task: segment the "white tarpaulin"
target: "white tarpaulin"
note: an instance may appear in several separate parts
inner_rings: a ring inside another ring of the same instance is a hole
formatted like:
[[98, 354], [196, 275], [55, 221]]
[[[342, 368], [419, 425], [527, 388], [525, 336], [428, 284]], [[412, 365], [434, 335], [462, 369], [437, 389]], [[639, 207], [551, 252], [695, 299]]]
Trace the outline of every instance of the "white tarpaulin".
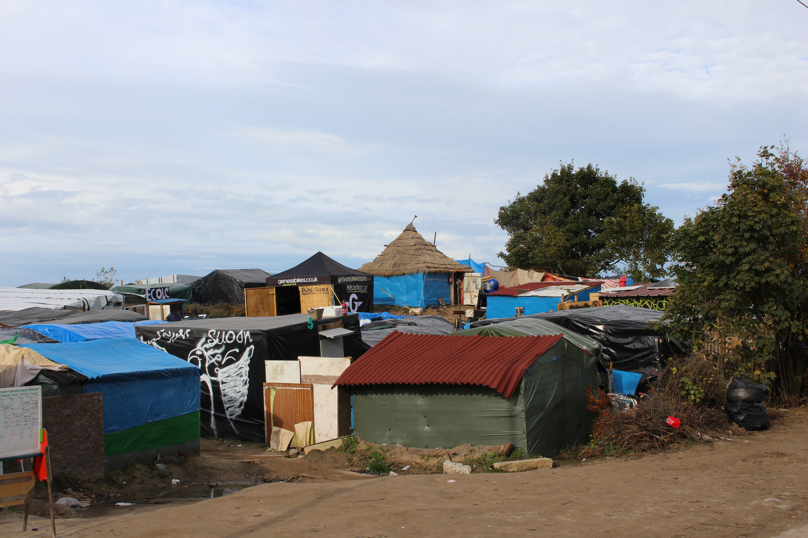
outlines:
[[15, 311], [35, 307], [55, 309], [93, 310], [119, 308], [123, 307], [123, 298], [121, 294], [106, 290], [94, 290], [88, 289], [66, 290], [37, 289], [23, 288], [0, 288], [0, 311]]

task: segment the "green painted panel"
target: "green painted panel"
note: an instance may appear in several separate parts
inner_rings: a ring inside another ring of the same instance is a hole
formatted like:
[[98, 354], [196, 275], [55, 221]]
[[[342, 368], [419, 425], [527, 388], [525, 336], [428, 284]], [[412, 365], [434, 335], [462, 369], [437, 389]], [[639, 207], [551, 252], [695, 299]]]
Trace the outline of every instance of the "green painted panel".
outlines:
[[129, 452], [149, 450], [169, 445], [184, 443], [200, 438], [200, 432], [199, 411], [127, 429], [104, 436], [105, 454], [109, 456]]
[[435, 448], [466, 444], [479, 445], [494, 445], [510, 443], [524, 449], [526, 445], [524, 410], [520, 394], [516, 393], [508, 400], [491, 388], [468, 385], [432, 385], [358, 386], [353, 388], [355, 426], [354, 433], [360, 438], [373, 443]]

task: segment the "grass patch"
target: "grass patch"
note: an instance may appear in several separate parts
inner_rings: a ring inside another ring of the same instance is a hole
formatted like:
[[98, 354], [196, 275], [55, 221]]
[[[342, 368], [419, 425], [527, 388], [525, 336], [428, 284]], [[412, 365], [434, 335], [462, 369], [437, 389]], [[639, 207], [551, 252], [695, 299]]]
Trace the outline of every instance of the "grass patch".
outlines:
[[367, 466], [368, 471], [372, 474], [379, 475], [389, 474], [391, 467], [387, 461], [385, 454], [375, 450], [368, 451], [369, 460]]
[[348, 436], [343, 439], [342, 446], [340, 447], [340, 451], [345, 452], [351, 454], [355, 453], [358, 445], [358, 439], [354, 436]]

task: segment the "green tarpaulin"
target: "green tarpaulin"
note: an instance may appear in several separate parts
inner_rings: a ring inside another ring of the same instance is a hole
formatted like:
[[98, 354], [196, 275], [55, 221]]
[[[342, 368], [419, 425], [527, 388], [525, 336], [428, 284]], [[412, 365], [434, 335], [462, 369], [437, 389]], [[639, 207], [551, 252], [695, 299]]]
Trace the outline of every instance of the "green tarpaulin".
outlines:
[[189, 442], [200, 438], [200, 432], [199, 411], [190, 413], [115, 432], [104, 436], [105, 454], [109, 456], [130, 452], [142, 451], [155, 449], [165, 446]]

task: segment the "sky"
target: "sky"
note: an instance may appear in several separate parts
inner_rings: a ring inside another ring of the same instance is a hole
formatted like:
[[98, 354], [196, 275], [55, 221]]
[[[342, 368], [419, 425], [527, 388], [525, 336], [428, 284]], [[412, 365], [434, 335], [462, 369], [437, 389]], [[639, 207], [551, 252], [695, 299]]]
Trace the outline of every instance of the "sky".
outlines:
[[499, 207], [534, 189], [560, 163], [595, 164], [620, 180], [633, 178], [645, 185], [647, 201], [677, 223], [713, 202], [726, 190], [730, 158], [752, 162], [759, 147], [788, 139], [791, 148], [808, 155], [808, 9], [795, 0], [711, 0], [534, 2], [418, 1], [399, 2], [5, 1], [0, 4], [0, 287], [94, 276], [113, 265], [124, 282], [174, 274], [204, 275], [216, 268], [257, 268], [282, 272], [320, 251], [353, 268], [373, 259], [417, 215], [414, 226], [446, 255], [499, 265], [507, 236], [494, 222]]

